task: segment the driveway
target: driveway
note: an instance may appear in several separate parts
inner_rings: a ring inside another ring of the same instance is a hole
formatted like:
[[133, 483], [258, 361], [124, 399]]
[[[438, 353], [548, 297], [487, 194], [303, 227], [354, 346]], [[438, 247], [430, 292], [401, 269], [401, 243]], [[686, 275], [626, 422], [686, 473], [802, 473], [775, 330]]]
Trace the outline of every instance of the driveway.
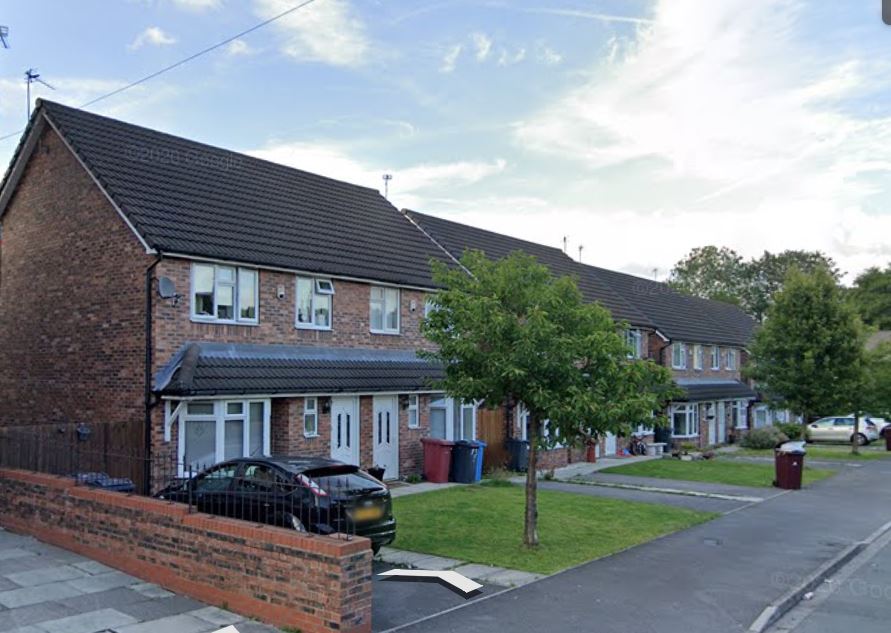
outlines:
[[891, 463], [877, 462], [842, 470], [838, 475], [802, 490], [774, 497], [684, 531], [459, 608], [405, 628], [404, 632], [453, 632], [498, 633], [507, 630], [517, 633], [554, 633], [596, 629], [600, 633], [704, 633], [745, 631], [766, 605], [784, 593], [788, 587], [777, 581], [778, 574], [804, 577], [854, 541], [862, 540], [891, 519], [891, 487], [876, 484], [891, 477]]
[[240, 633], [274, 633], [276, 629], [243, 618], [233, 613], [174, 594], [161, 588], [67, 551], [0, 529], [0, 633], [93, 633], [99, 631], [112, 631], [119, 633], [200, 633], [215, 631], [230, 624], [236, 624]]

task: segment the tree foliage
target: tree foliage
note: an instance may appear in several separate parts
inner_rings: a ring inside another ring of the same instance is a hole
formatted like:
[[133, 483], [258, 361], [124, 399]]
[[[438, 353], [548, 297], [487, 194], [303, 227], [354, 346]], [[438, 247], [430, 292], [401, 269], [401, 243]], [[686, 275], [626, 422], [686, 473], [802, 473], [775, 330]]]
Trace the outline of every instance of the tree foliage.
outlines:
[[789, 250], [776, 254], [765, 251], [760, 257], [746, 261], [736, 252], [725, 247], [706, 246], [694, 249], [672, 269], [669, 284], [680, 291], [704, 298], [719, 300], [738, 305], [756, 319], [762, 321], [775, 293], [780, 290], [789, 271], [794, 268], [806, 273], [826, 269], [836, 282], [841, 276], [834, 260], [818, 251]]
[[[651, 416], [674, 391], [669, 371], [649, 361], [629, 361], [627, 344], [608, 311], [597, 304], [585, 304], [573, 278], [557, 278], [530, 256], [518, 253], [494, 262], [478, 251], [468, 251], [460, 260], [465, 271], [434, 262], [434, 279], [443, 289], [432, 298], [433, 309], [423, 325], [423, 333], [437, 348], [424, 354], [445, 365], [445, 377], [439, 387], [453, 397], [468, 401], [483, 401], [489, 406], [501, 406], [504, 402], [521, 403], [530, 412], [530, 450], [524, 542], [528, 545], [537, 545], [535, 482], [536, 450], [558, 437], [563, 445], [575, 445], [598, 433], [627, 431], [633, 425], [652, 422]], [[547, 419], [549, 433], [545, 439], [538, 430]]]
[[756, 334], [751, 350], [751, 358], [747, 374], [758, 382], [769, 398], [802, 415], [806, 423], [809, 416], [817, 414], [827, 415], [850, 410], [862, 410], [865, 332], [858, 316], [847, 301], [830, 271], [820, 268], [809, 274], [793, 268], [787, 276], [783, 288], [775, 295], [773, 304], [768, 309], [766, 321]]
[[874, 267], [867, 269], [856, 278], [849, 295], [862, 320], [868, 325], [884, 330], [891, 330], [891, 263], [884, 270]]
[[862, 392], [863, 398], [863, 410], [873, 415], [891, 419], [891, 342], [884, 342], [874, 349], [866, 352], [865, 365], [865, 378]]

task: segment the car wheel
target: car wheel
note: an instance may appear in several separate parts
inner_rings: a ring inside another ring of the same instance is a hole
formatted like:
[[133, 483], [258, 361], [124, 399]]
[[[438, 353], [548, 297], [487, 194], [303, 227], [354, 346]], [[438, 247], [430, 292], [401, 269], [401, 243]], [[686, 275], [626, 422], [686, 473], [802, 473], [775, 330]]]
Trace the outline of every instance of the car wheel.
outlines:
[[377, 556], [379, 553], [382, 546], [381, 544], [377, 543], [372, 543], [371, 549], [372, 547], [373, 556]]
[[853, 441], [851, 442], [856, 441], [857, 445], [862, 446], [867, 445], [869, 442], [865, 435], [861, 433], [858, 433], [850, 439]]
[[287, 526], [293, 529], [298, 532], [306, 532], [306, 528], [300, 519], [292, 514], [285, 514], [285, 522]]

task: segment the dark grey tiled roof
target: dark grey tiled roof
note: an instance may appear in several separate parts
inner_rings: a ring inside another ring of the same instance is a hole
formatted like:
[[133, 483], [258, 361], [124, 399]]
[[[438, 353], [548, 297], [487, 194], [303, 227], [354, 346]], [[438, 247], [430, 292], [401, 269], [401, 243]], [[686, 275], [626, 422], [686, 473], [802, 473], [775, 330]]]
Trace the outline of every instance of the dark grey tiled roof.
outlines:
[[755, 321], [739, 308], [730, 304], [688, 296], [678, 292], [663, 283], [623, 273], [586, 265], [586, 274], [599, 280], [648, 317], [664, 335], [673, 340], [692, 342], [745, 346], [749, 344], [755, 327]]
[[573, 260], [559, 249], [523, 240], [410, 210], [403, 211], [453, 257], [460, 258], [467, 249], [480, 250], [493, 259], [499, 259], [518, 251], [534, 256], [540, 263], [548, 267], [555, 275], [575, 277], [585, 300], [598, 302], [610, 311], [615, 319], [626, 321], [634, 325], [652, 327], [653, 323], [649, 318], [607, 287], [594, 276], [587, 274], [584, 267]]
[[718, 381], [692, 380], [688, 381], [677, 380], [678, 386], [684, 390], [686, 396], [675, 399], [679, 401], [703, 401], [725, 399], [757, 399], [757, 393], [747, 385], [738, 381]]
[[168, 395], [204, 396], [234, 394], [314, 394], [428, 391], [444, 375], [441, 366], [420, 358], [411, 350], [388, 350], [329, 348], [297, 346], [207, 343], [187, 343], [156, 376], [155, 391]]
[[45, 113], [149, 245], [161, 251], [425, 287], [431, 287], [430, 259], [449, 260], [376, 190], [354, 185], [42, 100], [36, 116]]

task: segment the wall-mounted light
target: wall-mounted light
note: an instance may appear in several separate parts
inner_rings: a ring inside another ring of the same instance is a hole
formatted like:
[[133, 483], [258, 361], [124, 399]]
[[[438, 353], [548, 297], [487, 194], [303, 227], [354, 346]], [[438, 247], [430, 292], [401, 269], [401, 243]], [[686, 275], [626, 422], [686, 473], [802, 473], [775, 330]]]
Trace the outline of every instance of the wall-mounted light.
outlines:
[[417, 309], [417, 302], [415, 299], [411, 299], [409, 304], [410, 312], [414, 313]]
[[285, 297], [285, 286], [283, 285], [278, 285], [276, 295], [279, 300], [283, 300]]

